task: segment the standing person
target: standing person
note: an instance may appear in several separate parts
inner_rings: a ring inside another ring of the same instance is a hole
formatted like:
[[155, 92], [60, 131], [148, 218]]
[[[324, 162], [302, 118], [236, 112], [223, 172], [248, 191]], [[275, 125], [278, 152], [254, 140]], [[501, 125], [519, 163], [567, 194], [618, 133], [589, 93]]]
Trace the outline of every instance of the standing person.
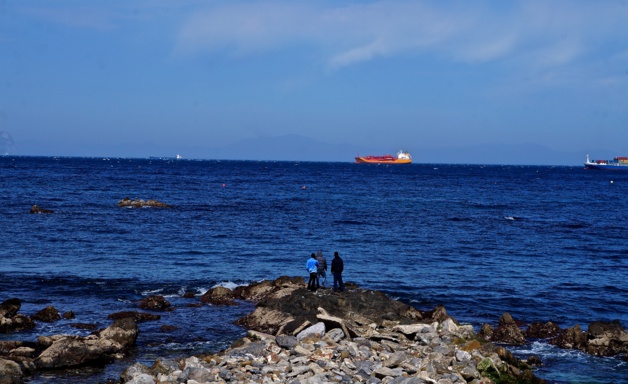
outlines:
[[340, 257], [338, 252], [336, 251], [332, 260], [331, 267], [331, 271], [333, 275], [333, 290], [336, 291], [341, 291], [341, 292], [345, 290], [344, 284], [342, 278], [342, 274], [344, 267], [343, 261]]
[[317, 287], [317, 281], [318, 261], [316, 260], [316, 256], [313, 252], [310, 258], [307, 260], [306, 264], [306, 268], [308, 271], [310, 275], [308, 283], [308, 287], [307, 287], [309, 290], [316, 291]]
[[[317, 254], [316, 258], [318, 262], [317, 277], [317, 281], [319, 288], [320, 286], [325, 287], [326, 277], [327, 264], [326, 260], [323, 255], [321, 250], [319, 250]], [[322, 283], [321, 285], [321, 281], [322, 279]]]

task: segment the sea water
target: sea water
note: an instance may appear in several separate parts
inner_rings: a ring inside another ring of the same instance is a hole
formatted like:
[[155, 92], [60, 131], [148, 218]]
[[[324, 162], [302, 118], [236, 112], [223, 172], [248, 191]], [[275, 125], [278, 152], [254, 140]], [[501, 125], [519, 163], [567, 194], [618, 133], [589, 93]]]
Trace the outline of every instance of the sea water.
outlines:
[[[345, 261], [344, 279], [365, 288], [380, 290], [421, 310], [430, 310], [441, 303], [460, 323], [495, 325], [505, 311], [521, 322], [552, 321], [564, 328], [579, 324], [585, 329], [591, 321], [616, 319], [628, 326], [628, 174], [587, 171], [580, 167], [421, 164], [384, 165], [341, 163], [98, 158], [9, 157], [0, 157], [0, 302], [15, 296], [23, 301], [21, 312], [29, 316], [49, 305], [77, 314], [75, 319], [39, 324], [34, 331], [0, 335], [0, 340], [35, 340], [36, 336], [63, 333], [86, 335], [90, 332], [73, 328], [72, 323], [91, 323], [102, 329], [111, 324], [106, 315], [123, 310], [137, 310], [137, 301], [149, 295], [164, 295], [177, 309], [162, 313], [159, 321], [141, 323], [137, 347], [123, 360], [101, 367], [33, 375], [31, 382], [96, 382], [118, 377], [124, 368], [137, 361], [150, 364], [157, 358], [216, 352], [246, 333], [232, 322], [253, 309], [247, 302], [235, 307], [195, 306], [201, 294], [219, 284], [232, 287], [284, 275], [306, 277], [305, 263], [310, 254], [320, 249], [329, 261], [336, 250]], [[628, 377], [628, 364], [616, 358], [595, 358], [576, 351], [555, 348], [542, 340], [511, 349], [519, 356], [538, 355], [546, 364], [535, 372], [550, 383], [621, 383]], [[124, 198], [157, 199], [173, 207], [133, 209], [116, 206]], [[28, 213], [34, 204], [55, 213], [34, 215]], [[162, 325], [177, 326], [173, 332], [163, 332]], [[197, 297], [188, 300], [182, 295], [192, 292]]]

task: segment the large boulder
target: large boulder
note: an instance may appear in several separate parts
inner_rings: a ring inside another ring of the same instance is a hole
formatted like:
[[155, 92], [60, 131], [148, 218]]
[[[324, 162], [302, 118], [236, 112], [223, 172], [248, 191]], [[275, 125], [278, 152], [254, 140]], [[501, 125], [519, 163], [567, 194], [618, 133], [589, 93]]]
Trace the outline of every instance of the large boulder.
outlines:
[[135, 343], [138, 333], [137, 325], [132, 318], [127, 317], [116, 321], [112, 325], [96, 334], [85, 337], [60, 335], [42, 340], [42, 345], [52, 342], [34, 361], [35, 368], [46, 369], [79, 366], [92, 363], [110, 361]]

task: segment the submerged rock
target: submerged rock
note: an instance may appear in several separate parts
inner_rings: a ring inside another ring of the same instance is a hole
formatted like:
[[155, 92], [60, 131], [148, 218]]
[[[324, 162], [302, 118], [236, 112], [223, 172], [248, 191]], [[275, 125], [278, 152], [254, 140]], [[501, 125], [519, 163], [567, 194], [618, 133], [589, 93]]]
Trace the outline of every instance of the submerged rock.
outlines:
[[47, 209], [40, 208], [38, 205], [33, 205], [30, 210], [30, 213], [33, 214], [49, 214], [54, 213], [54, 211]]
[[137, 198], [133, 200], [127, 197], [117, 202], [119, 207], [139, 208], [150, 207], [167, 208], [172, 207], [165, 203], [155, 200], [151, 199], [148, 200], [138, 199]]
[[162, 316], [148, 313], [144, 313], [136, 311], [121, 311], [123, 312], [118, 312], [108, 315], [108, 319], [115, 319], [113, 320], [119, 319], [128, 318], [126, 317], [132, 318], [135, 322], [140, 323], [148, 321], [153, 321], [161, 319]]

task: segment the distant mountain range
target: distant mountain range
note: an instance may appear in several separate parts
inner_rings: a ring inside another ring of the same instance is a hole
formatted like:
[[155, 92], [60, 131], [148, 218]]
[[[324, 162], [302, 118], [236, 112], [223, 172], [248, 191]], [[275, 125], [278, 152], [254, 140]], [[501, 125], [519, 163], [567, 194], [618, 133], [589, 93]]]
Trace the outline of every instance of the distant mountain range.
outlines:
[[[2, 131], [2, 149], [5, 153], [21, 155], [106, 157], [173, 157], [178, 154], [188, 159], [257, 160], [284, 161], [326, 161], [353, 162], [356, 155], [369, 155], [396, 154], [398, 150], [409, 151], [415, 163], [452, 164], [502, 164], [525, 165], [564, 165], [581, 166], [587, 153], [583, 152], [559, 152], [540, 145], [533, 144], [503, 145], [491, 144], [444, 148], [425, 148], [400, 144], [398, 148], [386, 147], [362, 147], [349, 144], [330, 144], [300, 135], [293, 134], [242, 140], [228, 145], [217, 147], [202, 146], [174, 147], [156, 145], [151, 143], [83, 146], [79, 148], [41, 143], [14, 143], [9, 134]], [[607, 150], [590, 149], [589, 153], [593, 159], [606, 159], [628, 154], [628, 153], [612, 153]]]
[[[381, 147], [363, 147], [347, 144], [329, 144], [299, 135], [287, 135], [281, 136], [243, 140], [223, 147], [200, 149], [191, 149], [190, 154], [200, 158], [255, 160], [331, 161], [352, 162], [357, 154], [370, 155], [395, 154], [402, 149], [411, 153], [414, 163], [485, 164], [551, 165], [580, 165], [584, 162], [586, 154], [580, 152], [566, 153], [555, 151], [540, 145], [531, 144], [509, 145], [479, 145], [462, 147], [442, 148], [424, 148], [401, 145], [397, 148]], [[611, 158], [618, 155], [603, 151], [596, 151], [594, 158]]]

